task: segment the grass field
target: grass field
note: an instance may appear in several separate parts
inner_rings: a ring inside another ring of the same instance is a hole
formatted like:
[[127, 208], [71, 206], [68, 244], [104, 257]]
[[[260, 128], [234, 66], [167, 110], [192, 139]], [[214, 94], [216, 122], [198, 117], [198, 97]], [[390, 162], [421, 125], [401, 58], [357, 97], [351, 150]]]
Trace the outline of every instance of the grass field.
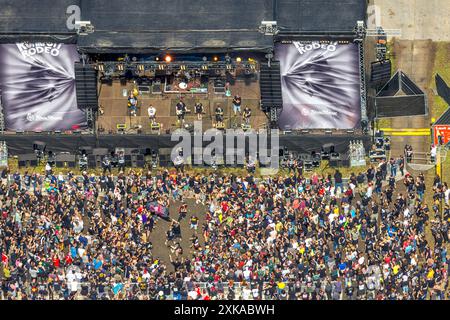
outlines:
[[446, 102], [439, 96], [437, 95], [436, 88], [435, 79], [435, 75], [438, 74], [442, 77], [447, 84], [450, 84], [450, 43], [448, 42], [435, 42], [436, 49], [436, 53], [434, 63], [433, 71], [433, 75], [430, 81], [430, 87], [434, 93], [432, 99], [431, 117], [433, 117], [437, 120], [440, 115], [445, 112], [448, 106]]
[[450, 149], [448, 152], [447, 150], [447, 155], [445, 159], [444, 158], [441, 165], [442, 167], [442, 175], [441, 180], [446, 182], [449, 183], [450, 183]]
[[397, 70], [397, 61], [396, 54], [394, 50], [394, 39], [392, 39], [387, 42], [387, 57], [391, 62], [391, 74], [393, 75]]

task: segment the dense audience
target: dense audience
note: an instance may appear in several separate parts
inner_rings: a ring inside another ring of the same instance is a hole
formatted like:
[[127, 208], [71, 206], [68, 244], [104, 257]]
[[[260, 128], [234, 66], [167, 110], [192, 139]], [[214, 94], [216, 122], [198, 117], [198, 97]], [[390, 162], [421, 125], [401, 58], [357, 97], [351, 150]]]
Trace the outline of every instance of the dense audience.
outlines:
[[[448, 285], [447, 247], [449, 240], [450, 206], [448, 185], [437, 176], [432, 186], [426, 185], [424, 176], [399, 173], [388, 160], [359, 174], [352, 174], [347, 182], [337, 170], [333, 177], [314, 174], [307, 180], [295, 169], [285, 176], [256, 178], [251, 174], [240, 177], [215, 173], [208, 176], [165, 171], [140, 173], [131, 170], [126, 174], [94, 176], [83, 172], [82, 176], [55, 174], [50, 171], [44, 175], [3, 171], [0, 192], [0, 250], [2, 258], [0, 297], [4, 299], [295, 299], [445, 299]], [[150, 236], [158, 228], [168, 228], [165, 244], [169, 253], [169, 262], [154, 256]], [[203, 212], [191, 212], [187, 199], [205, 208]], [[189, 221], [189, 233], [182, 233], [180, 223], [185, 219]], [[433, 195], [433, 203], [424, 204], [425, 192]], [[167, 215], [169, 206], [176, 206], [178, 215]], [[180, 239], [189, 239], [190, 247], [183, 246]]]

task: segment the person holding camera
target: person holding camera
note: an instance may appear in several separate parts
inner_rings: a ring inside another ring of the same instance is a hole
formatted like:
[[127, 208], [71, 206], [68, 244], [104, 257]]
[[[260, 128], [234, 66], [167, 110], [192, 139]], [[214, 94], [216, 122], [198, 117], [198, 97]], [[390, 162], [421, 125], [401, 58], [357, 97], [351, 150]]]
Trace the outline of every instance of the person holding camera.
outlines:
[[109, 158], [108, 155], [105, 155], [102, 161], [103, 174], [107, 173], [105, 172], [108, 171], [110, 175], [111, 173], [111, 163]]
[[119, 172], [124, 172], [125, 170], [125, 157], [123, 152], [119, 152], [117, 159], [117, 161]]

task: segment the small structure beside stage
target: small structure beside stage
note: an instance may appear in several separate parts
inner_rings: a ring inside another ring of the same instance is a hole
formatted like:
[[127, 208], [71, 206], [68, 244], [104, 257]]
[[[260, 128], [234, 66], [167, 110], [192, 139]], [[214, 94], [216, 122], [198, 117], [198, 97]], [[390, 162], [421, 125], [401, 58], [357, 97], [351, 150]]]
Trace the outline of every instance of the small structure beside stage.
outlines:
[[433, 140], [433, 144], [441, 146], [446, 145], [450, 143], [450, 106], [437, 120], [437, 121], [432, 124]]

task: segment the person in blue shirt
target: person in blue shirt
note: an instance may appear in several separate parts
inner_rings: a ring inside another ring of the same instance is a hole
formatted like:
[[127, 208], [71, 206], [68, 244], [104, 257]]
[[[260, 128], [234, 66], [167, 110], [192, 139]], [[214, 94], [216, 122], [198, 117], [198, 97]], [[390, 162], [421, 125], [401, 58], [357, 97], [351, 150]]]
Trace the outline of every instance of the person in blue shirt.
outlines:
[[15, 182], [18, 186], [20, 190], [21, 187], [21, 177], [19, 172], [17, 170], [13, 175], [14, 184]]

